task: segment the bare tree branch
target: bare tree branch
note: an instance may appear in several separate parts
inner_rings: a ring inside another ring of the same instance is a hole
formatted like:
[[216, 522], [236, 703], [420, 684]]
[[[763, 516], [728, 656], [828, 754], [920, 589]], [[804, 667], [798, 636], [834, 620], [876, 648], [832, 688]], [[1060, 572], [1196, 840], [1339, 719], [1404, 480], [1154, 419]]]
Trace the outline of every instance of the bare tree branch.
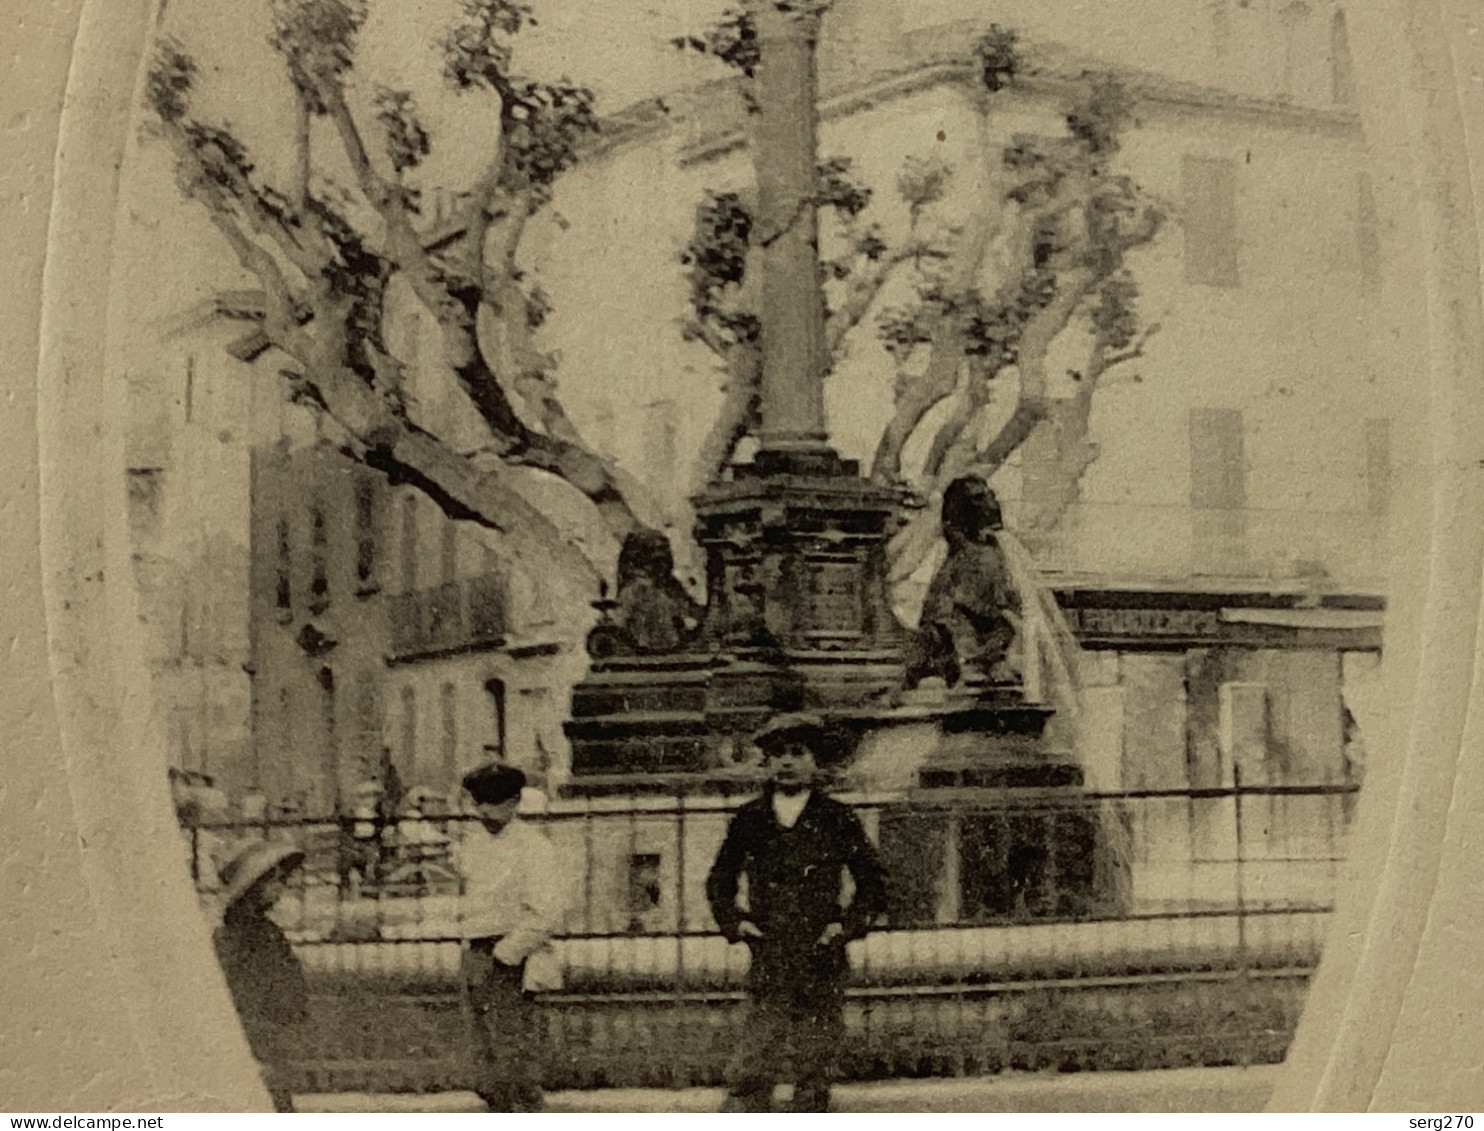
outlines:
[[867, 314], [898, 265], [919, 255], [920, 249], [914, 246], [907, 246], [877, 261], [868, 272], [854, 280], [844, 302], [828, 319], [826, 343], [831, 357], [837, 356], [847, 336]]
[[336, 80], [320, 84], [319, 93], [333, 122], [362, 194], [381, 218], [385, 227], [385, 253], [404, 274], [421, 300], [441, 322], [450, 320], [456, 324], [461, 320], [460, 304], [449, 295], [434, 264], [413, 224], [409, 205], [403, 190], [378, 172], [372, 162], [363, 137], [346, 100], [343, 88]]
[[939, 481], [948, 454], [958, 445], [961, 438], [976, 419], [990, 399], [992, 373], [982, 357], [971, 357], [966, 359], [969, 375], [949, 417], [940, 427], [934, 436], [923, 464], [923, 476], [931, 481]]
[[761, 386], [761, 351], [751, 345], [740, 344], [732, 347], [724, 356], [728, 363], [728, 377], [724, 387], [723, 402], [697, 454], [695, 465], [696, 474], [691, 493], [696, 494], [718, 479], [731, 460], [738, 445], [755, 422]]
[[[967, 342], [964, 320], [958, 311], [941, 315], [932, 329], [928, 362], [922, 375], [915, 378], [899, 370], [896, 385], [896, 408], [879, 441], [872, 463], [871, 478], [879, 483], [889, 483], [900, 476], [903, 449], [926, 415], [956, 388]], [[986, 218], [975, 224], [970, 238], [951, 259], [944, 288], [950, 293], [966, 293], [973, 287], [983, 269], [995, 226]]]
[[871, 477], [878, 483], [890, 483], [900, 476], [902, 453], [908, 441], [930, 411], [953, 393], [958, 383], [959, 369], [963, 361], [964, 335], [956, 320], [947, 319], [935, 330], [932, 351], [924, 374], [916, 375], [900, 372], [896, 381], [896, 404], [893, 416], [884, 429], [873, 458]]
[[275, 258], [244, 233], [228, 212], [208, 207], [208, 217], [233, 249], [241, 265], [257, 277], [265, 292], [263, 331], [272, 343], [299, 360], [306, 362], [314, 353], [314, 342], [299, 328], [293, 291]]
[[1020, 386], [1017, 404], [1010, 417], [993, 438], [976, 453], [976, 465], [990, 469], [996, 468], [1021, 445], [1047, 413], [1048, 393], [1045, 369], [1046, 354], [1055, 338], [1066, 328], [1078, 306], [1096, 283], [1096, 277], [1091, 269], [1082, 266], [1058, 274], [1057, 294], [1049, 304], [1032, 316], [1021, 336], [1018, 355]]
[[707, 346], [719, 360], [730, 363], [733, 351], [739, 344], [726, 338], [713, 326], [699, 319], [691, 318], [684, 323], [683, 334], [688, 340], [696, 340]]

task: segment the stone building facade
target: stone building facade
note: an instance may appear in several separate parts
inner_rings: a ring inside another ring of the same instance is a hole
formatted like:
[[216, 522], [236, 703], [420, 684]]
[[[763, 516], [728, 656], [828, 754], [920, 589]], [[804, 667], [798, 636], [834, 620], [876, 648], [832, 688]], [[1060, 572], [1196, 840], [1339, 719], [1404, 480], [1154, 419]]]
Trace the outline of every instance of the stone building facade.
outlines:
[[453, 522], [411, 488], [388, 486], [384, 477], [321, 442], [298, 448], [283, 446], [254, 452], [252, 586], [253, 759], [240, 781], [262, 791], [273, 810], [311, 815], [348, 812], [362, 782], [385, 782], [391, 767], [404, 794], [417, 790], [442, 805], [457, 805], [461, 774], [491, 758], [523, 766], [540, 785], [565, 767], [560, 725], [563, 657], [573, 652], [541, 598], [502, 561], [493, 538], [467, 522]]

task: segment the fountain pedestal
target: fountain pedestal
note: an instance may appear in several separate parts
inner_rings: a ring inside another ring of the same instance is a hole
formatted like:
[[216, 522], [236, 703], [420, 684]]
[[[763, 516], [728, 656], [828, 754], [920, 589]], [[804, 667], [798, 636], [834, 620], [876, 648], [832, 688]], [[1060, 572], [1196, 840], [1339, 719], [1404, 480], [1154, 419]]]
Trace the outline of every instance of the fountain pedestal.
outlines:
[[[885, 549], [906, 500], [905, 492], [874, 485], [827, 447], [785, 452], [766, 452], [696, 500], [696, 538], [707, 553], [707, 602], [703, 621], [692, 638], [671, 654], [643, 655], [617, 644], [610, 655], [595, 654], [590, 674], [574, 691], [569, 735], [575, 784], [587, 788], [683, 772], [724, 784], [748, 755], [746, 739], [775, 712], [808, 708], [845, 716], [882, 699], [901, 683], [905, 631], [890, 611]], [[594, 631], [597, 640], [620, 639], [606, 623]]]
[[1045, 727], [1055, 713], [1045, 705], [1026, 702], [1018, 687], [983, 685], [946, 692], [908, 693], [903, 709], [931, 720], [934, 733], [906, 791], [880, 809], [877, 843], [892, 877], [890, 917], [898, 925], [1093, 917], [1125, 910], [1128, 898], [1128, 862], [1123, 848], [1125, 815], [1114, 803], [1087, 796], [1082, 770], [1073, 753], [1049, 743]]
[[[700, 625], [689, 635], [677, 629], [689, 612], [652, 532], [631, 533], [617, 601], [600, 603], [606, 617], [589, 638], [591, 673], [574, 691], [568, 732], [573, 756], [566, 793], [721, 793], [758, 788], [749, 738], [772, 714], [806, 708], [821, 712], [854, 740], [842, 761], [862, 763], [861, 750], [873, 742], [890, 770], [894, 752], [881, 744], [906, 736], [909, 723], [930, 751], [901, 790], [866, 789], [889, 803], [880, 815], [883, 849], [896, 817], [943, 845], [940, 874], [924, 887], [911, 877], [925, 847], [909, 836], [902, 843], [898, 890], [939, 892], [934, 914], [960, 907], [988, 869], [963, 854], [974, 827], [1010, 861], [1020, 904], [1040, 889], [1025, 878], [1043, 856], [1069, 874], [1050, 844], [1065, 826], [1006, 841], [994, 814], [1035, 821], [1019, 809], [1080, 795], [1081, 774], [1070, 755], [1046, 750], [1044, 731], [1051, 709], [1026, 702], [1017, 690], [972, 682], [928, 710], [892, 704], [904, 684], [909, 635], [892, 614], [885, 552], [909, 501], [906, 492], [874, 484], [827, 445], [823, 381], [831, 366], [819, 254], [816, 48], [823, 5], [749, 4], [759, 47], [752, 149], [757, 190], [753, 244], [758, 268], [759, 378], [756, 457], [695, 499], [696, 535], [707, 561], [707, 599]], [[984, 614], [1004, 628], [1010, 594], [987, 583], [988, 551], [964, 571], [971, 622]], [[960, 545], [985, 548], [965, 532]]]

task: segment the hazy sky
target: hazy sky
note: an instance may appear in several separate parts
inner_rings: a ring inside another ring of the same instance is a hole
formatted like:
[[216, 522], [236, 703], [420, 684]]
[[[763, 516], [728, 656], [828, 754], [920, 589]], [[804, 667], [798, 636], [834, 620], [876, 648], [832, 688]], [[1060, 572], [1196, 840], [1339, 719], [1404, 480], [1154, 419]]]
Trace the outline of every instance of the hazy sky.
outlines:
[[[647, 96], [683, 88], [726, 73], [719, 64], [671, 47], [674, 36], [706, 29], [734, 0], [533, 0], [539, 23], [518, 39], [516, 69], [536, 77], [568, 77], [595, 89], [600, 113], [611, 113]], [[1132, 16], [1122, 5], [1050, 0], [838, 0], [825, 35], [854, 19], [867, 27], [887, 16], [903, 30], [959, 20], [1002, 20], [1039, 44], [1059, 42], [1078, 54], [1094, 54], [1185, 78], [1220, 79], [1213, 59], [1209, 0], [1174, 0], [1152, 20], [1144, 4]], [[441, 78], [438, 39], [458, 12], [458, 0], [371, 0], [371, 19], [363, 32], [352, 105], [361, 105], [378, 84], [412, 89], [434, 140], [434, 151], [419, 174], [423, 183], [457, 188], [466, 183], [494, 146], [497, 107], [491, 95], [456, 95]], [[163, 28], [196, 56], [203, 70], [196, 110], [204, 119], [227, 123], [248, 143], [264, 176], [281, 181], [290, 153], [286, 141], [293, 101], [280, 61], [268, 44], [268, 0], [166, 0]], [[136, 150], [125, 165], [117, 314], [134, 326], [171, 315], [231, 280], [231, 262], [198, 208], [183, 206], [173, 186], [168, 157], [158, 144]], [[1275, 17], [1275, 0], [1252, 0], [1236, 30], [1259, 34]], [[316, 156], [322, 158], [338, 146], [328, 135]], [[1249, 54], [1270, 62], [1275, 52], [1270, 49]]]
[[[724, 73], [715, 62], [676, 51], [670, 44], [672, 37], [708, 26], [725, 7], [725, 0], [640, 0], [622, 3], [536, 0], [538, 25], [520, 35], [516, 69], [536, 77], [566, 77], [594, 88], [601, 113], [609, 113], [657, 92], [687, 86]], [[146, 326], [180, 311], [222, 286], [247, 285], [199, 208], [183, 203], [175, 190], [170, 160], [162, 145], [143, 141], [131, 153], [125, 167], [114, 315], [132, 326]], [[195, 56], [202, 69], [195, 109], [203, 118], [228, 124], [248, 143], [261, 171], [271, 180], [281, 176], [289, 156], [286, 128], [292, 113], [292, 98], [280, 61], [266, 41], [270, 26], [266, 1], [168, 0], [163, 29]], [[441, 78], [437, 39], [458, 11], [457, 0], [372, 1], [372, 16], [362, 35], [355, 94], [363, 96], [378, 84], [414, 90], [435, 147], [422, 172], [426, 183], [459, 187], [488, 156], [495, 142], [497, 103], [483, 93], [457, 95]], [[336, 144], [326, 135], [326, 150]]]

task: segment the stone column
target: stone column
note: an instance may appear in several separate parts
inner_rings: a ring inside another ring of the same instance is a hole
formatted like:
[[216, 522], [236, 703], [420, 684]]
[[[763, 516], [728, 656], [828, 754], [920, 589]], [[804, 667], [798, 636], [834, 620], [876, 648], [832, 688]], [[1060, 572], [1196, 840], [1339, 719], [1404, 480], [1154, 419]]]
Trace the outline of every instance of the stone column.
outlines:
[[764, 449], [778, 450], [823, 448], [826, 440], [822, 382], [828, 365], [823, 297], [818, 266], [816, 74], [815, 47], [821, 22], [818, 13], [780, 12], [773, 0], [762, 0], [754, 6], [761, 52], [756, 82], [758, 109], [754, 150], [759, 209], [753, 237], [761, 242], [761, 333], [763, 353], [760, 442]]

